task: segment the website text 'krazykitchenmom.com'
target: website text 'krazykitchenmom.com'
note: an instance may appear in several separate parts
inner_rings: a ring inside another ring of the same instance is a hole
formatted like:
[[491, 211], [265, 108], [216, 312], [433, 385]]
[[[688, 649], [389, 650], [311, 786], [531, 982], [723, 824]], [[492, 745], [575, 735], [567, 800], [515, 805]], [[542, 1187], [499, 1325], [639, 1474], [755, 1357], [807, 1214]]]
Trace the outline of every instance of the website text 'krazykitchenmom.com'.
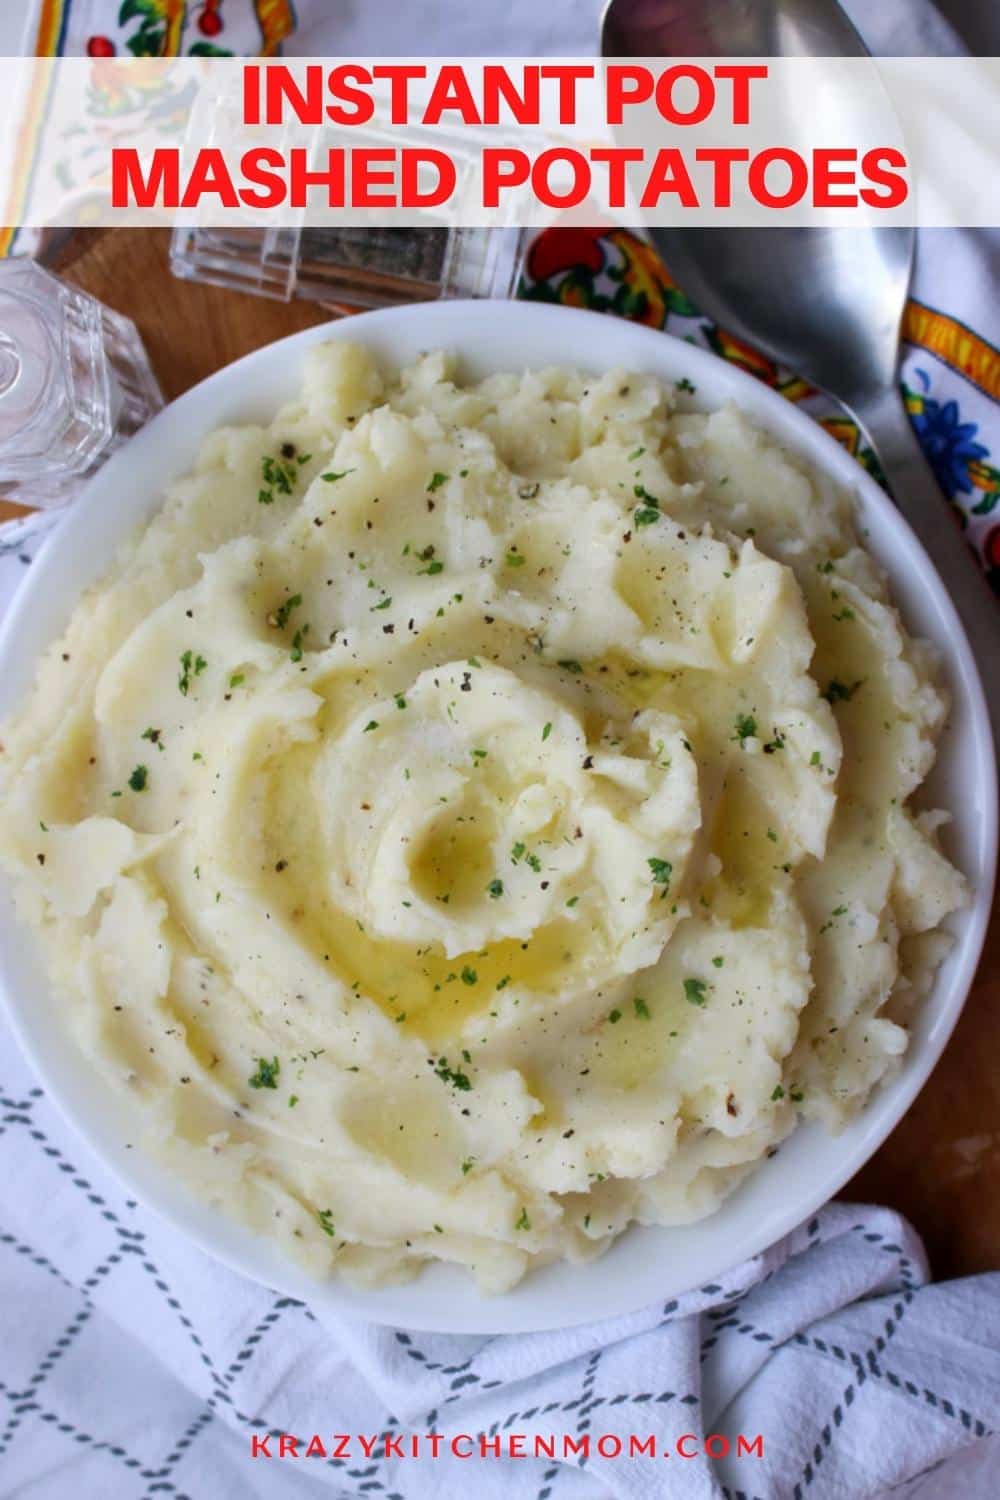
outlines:
[[704, 1436], [686, 1432], [668, 1440], [652, 1434], [606, 1432], [601, 1434], [529, 1433], [509, 1431], [492, 1434], [421, 1432], [408, 1433], [299, 1435], [271, 1432], [250, 1437], [250, 1456], [255, 1459], [315, 1459], [349, 1461], [381, 1459], [506, 1459], [529, 1458], [574, 1461], [636, 1459], [752, 1458], [762, 1461], [765, 1455], [764, 1435], [710, 1433]]

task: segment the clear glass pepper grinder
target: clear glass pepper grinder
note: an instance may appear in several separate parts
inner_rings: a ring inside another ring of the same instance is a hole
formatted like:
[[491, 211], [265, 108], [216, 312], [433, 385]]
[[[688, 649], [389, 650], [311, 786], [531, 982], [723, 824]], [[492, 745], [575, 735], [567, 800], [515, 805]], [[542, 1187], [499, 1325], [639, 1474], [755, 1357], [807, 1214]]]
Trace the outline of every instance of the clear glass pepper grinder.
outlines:
[[5, 550], [50, 525], [104, 461], [163, 405], [163, 397], [134, 323], [24, 256], [0, 260], [0, 496], [32, 509], [30, 514], [0, 524], [0, 546]]

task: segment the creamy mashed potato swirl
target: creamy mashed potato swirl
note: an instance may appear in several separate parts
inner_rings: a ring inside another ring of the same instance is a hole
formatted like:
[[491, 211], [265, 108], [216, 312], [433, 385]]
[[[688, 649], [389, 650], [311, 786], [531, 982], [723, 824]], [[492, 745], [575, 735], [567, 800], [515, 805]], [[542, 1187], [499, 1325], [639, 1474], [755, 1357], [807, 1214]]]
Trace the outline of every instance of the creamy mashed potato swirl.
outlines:
[[911, 811], [946, 711], [927, 647], [906, 636], [876, 567], [855, 540], [848, 499], [752, 429], [737, 411], [675, 411], [675, 394], [647, 375], [546, 370], [463, 385], [441, 354], [389, 379], [360, 348], [333, 342], [309, 355], [301, 396], [268, 426], [221, 430], [47, 655], [31, 698], [2, 733], [0, 851], [85, 1048], [135, 1102], [145, 1138], [202, 1197], [274, 1237], [320, 1274], [331, 1267], [358, 1283], [406, 1276], [434, 1257], [467, 1266], [489, 1290], [511, 1287], [535, 1261], [598, 1254], [632, 1221], [678, 1224], [704, 1215], [806, 1115], [834, 1128], [859, 1106], [906, 1049], [906, 1022], [948, 944], [940, 924], [963, 900], [963, 882], [935, 845], [942, 814]]

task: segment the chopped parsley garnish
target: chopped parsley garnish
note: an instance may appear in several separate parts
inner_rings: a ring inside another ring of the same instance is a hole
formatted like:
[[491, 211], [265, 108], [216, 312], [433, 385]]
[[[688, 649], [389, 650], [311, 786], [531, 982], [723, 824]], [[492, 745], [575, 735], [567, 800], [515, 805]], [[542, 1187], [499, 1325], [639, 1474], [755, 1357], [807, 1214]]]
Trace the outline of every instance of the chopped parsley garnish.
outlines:
[[715, 955], [711, 961], [714, 967], [719, 968], [723, 967], [725, 961], [723, 955]]
[[402, 710], [407, 707], [407, 701], [405, 697], [402, 693], [395, 693], [394, 699], [397, 709]]
[[515, 1223], [515, 1229], [521, 1231], [528, 1231], [531, 1227], [530, 1221], [526, 1207], [522, 1206], [520, 1215]]
[[635, 461], [645, 453], [645, 447], [639, 446], [627, 455], [628, 461]]
[[487, 890], [492, 899], [498, 899], [503, 895], [504, 891], [503, 881], [499, 878], [495, 878], [488, 883]]
[[822, 762], [819, 750], [814, 750], [811, 755], [809, 764], [812, 766], [821, 766]]
[[757, 725], [755, 717], [751, 714], [739, 714], [736, 720], [736, 733], [734, 737], [742, 745], [746, 739], [755, 737], [757, 733]]
[[129, 777], [128, 784], [131, 789], [136, 792], [140, 792], [146, 789], [148, 782], [148, 768], [143, 764], [139, 764], [134, 769]]
[[848, 606], [844, 606], [841, 611], [833, 615], [833, 619], [838, 622], [843, 621], [850, 621], [856, 618], [855, 612]]
[[322, 1229], [329, 1237], [334, 1237], [335, 1233], [335, 1226], [333, 1221], [332, 1210], [329, 1208], [321, 1211], [317, 1211], [317, 1218]]
[[230, 689], [235, 689], [245, 681], [245, 674], [241, 673], [235, 673], [230, 676], [229, 684]]
[[794, 1102], [799, 1103], [804, 1100], [804, 1092], [799, 1089], [789, 1089], [789, 1098]]
[[200, 675], [207, 668], [207, 662], [205, 658], [187, 648], [180, 657], [181, 673], [178, 679], [178, 686], [182, 695], [187, 696], [192, 678]]
[[643, 997], [635, 996], [633, 1002], [636, 1015], [643, 1019], [650, 1019], [650, 1010], [647, 1002]]
[[530, 853], [526, 855], [526, 862], [535, 873], [540, 873], [542, 868], [540, 859], [536, 854]]
[[293, 662], [298, 662], [302, 660], [303, 652], [304, 640], [310, 629], [309, 623], [295, 631], [290, 652], [290, 657]]
[[642, 483], [636, 483], [633, 488], [634, 496], [643, 502], [634, 512], [634, 523], [638, 528], [655, 523], [660, 517], [659, 499], [648, 491]]
[[567, 900], [565, 904], [567, 908], [572, 908], [576, 906], [580, 898], [578, 895]]
[[672, 874], [672, 862], [659, 858], [648, 858], [647, 863], [651, 872], [653, 882], [668, 887]]
[[163, 751], [165, 747], [162, 741], [162, 730], [150, 727], [145, 730], [140, 737], [144, 740], [148, 740], [156, 746], [158, 750]]
[[386, 596], [377, 604], [371, 607], [370, 613], [387, 609], [391, 606], [392, 602], [391, 596]]
[[434, 492], [447, 482], [448, 475], [439, 471], [435, 471], [428, 483], [426, 487], [428, 492]]
[[280, 1063], [278, 1057], [269, 1060], [261, 1058], [257, 1060], [258, 1064], [256, 1072], [249, 1077], [249, 1086], [255, 1089], [269, 1088], [276, 1089], [278, 1085], [278, 1078], [280, 1071]]
[[683, 982], [685, 997], [689, 1003], [703, 1008], [706, 1003], [706, 990], [707, 986], [705, 981], [695, 977], [686, 977]]
[[292, 612], [302, 604], [302, 595], [297, 593], [285, 600], [274, 612], [272, 617], [274, 626], [279, 629], [283, 629], [288, 623]]
[[461, 971], [460, 976], [462, 982], [468, 986], [472, 986], [476, 984], [478, 979], [478, 975], [476, 971], [466, 964]]
[[445, 1057], [440, 1057], [435, 1066], [435, 1075], [444, 1082], [449, 1083], [459, 1091], [469, 1091], [472, 1087], [471, 1082], [466, 1074], [460, 1070], [450, 1068]]
[[354, 471], [353, 467], [343, 471], [332, 471], [325, 473], [320, 476], [323, 481], [327, 483], [332, 483], [337, 482], [350, 473]]
[[476, 1159], [471, 1156], [466, 1158], [465, 1158], [461, 1164], [461, 1170], [463, 1175], [467, 1175], [471, 1171]]
[[694, 394], [696, 391], [696, 386], [686, 377], [674, 383], [677, 391]]
[[561, 668], [574, 674], [583, 674], [583, 668], [580, 662], [574, 659], [563, 659], [558, 661], [557, 665]]
[[379, 727], [379, 721], [371, 720], [365, 725], [363, 732], [366, 733], [373, 731]]
[[611, 1024], [616, 1024], [621, 1018], [622, 1013], [619, 1009], [615, 1008], [609, 1012], [608, 1019]]
[[772, 1092], [771, 1098], [772, 1102], [776, 1102], [784, 1098], [785, 1094], [784, 1088], [779, 1083]]
[[526, 847], [523, 842], [517, 841], [512, 847], [510, 856], [513, 863], [517, 864], [524, 855], [526, 851]]
[[519, 567], [525, 564], [526, 557], [513, 548], [507, 551], [505, 560], [508, 567]]
[[543, 742], [548, 739], [552, 731], [552, 726], [551, 722], [547, 722], [543, 729], [541, 737]]
[[444, 564], [437, 559], [431, 558], [425, 568], [418, 570], [418, 576], [428, 575], [435, 576], [444, 570]]
[[275, 491], [286, 495], [290, 495], [298, 472], [290, 458], [280, 459], [266, 454], [261, 461], [261, 468], [264, 485], [268, 488], [260, 488], [257, 501], [262, 504], [273, 504]]

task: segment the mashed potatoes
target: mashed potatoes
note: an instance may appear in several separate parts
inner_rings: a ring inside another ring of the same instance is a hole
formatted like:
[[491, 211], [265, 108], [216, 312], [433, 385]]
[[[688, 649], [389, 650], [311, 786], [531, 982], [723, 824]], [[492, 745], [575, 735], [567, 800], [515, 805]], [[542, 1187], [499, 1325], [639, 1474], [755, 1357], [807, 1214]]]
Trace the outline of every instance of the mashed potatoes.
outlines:
[[963, 882], [934, 844], [941, 814], [910, 811], [945, 713], [927, 647], [905, 636], [874, 562], [857, 545], [847, 499], [763, 437], [735, 411], [675, 412], [675, 393], [648, 376], [540, 371], [463, 386], [440, 354], [390, 380], [363, 350], [338, 342], [312, 351], [301, 396], [269, 426], [220, 430], [47, 657], [30, 700], [2, 734], [0, 844], [25, 921], [38, 928], [71, 1023], [88, 1051], [138, 1102], [148, 1138], [200, 1195], [279, 1240], [320, 1273], [332, 1267], [356, 1282], [404, 1276], [435, 1257], [470, 1267], [486, 1289], [510, 1288], [535, 1261], [594, 1256], [631, 1222], [681, 1223], [706, 1215], [805, 1115], [836, 1129], [906, 1050], [906, 1019], [948, 945], [939, 925], [963, 901]]

